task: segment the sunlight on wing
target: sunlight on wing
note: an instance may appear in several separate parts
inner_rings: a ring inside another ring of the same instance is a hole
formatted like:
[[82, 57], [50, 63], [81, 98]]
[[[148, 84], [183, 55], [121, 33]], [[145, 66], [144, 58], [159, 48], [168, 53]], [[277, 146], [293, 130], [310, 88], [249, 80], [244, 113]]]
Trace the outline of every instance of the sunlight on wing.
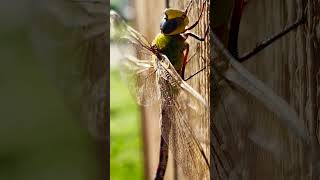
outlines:
[[[123, 53], [123, 57], [120, 61], [120, 69], [121, 75], [123, 79], [126, 83], [130, 92], [135, 98], [139, 105], [148, 106], [159, 100], [160, 96], [158, 83], [157, 70], [154, 64], [154, 57], [152, 53], [149, 49], [151, 44], [142, 35], [125, 23], [123, 19], [114, 11], [110, 11], [110, 19], [111, 25], [115, 26], [120, 34], [120, 38], [118, 40], [118, 44], [125, 44], [127, 47], [127, 49], [133, 49], [137, 52], [131, 55], [129, 51], [125, 51], [122, 47]], [[139, 56], [140, 58], [135, 57]]]
[[120, 65], [121, 75], [124, 81], [126, 82], [130, 92], [135, 97], [137, 102], [141, 105], [146, 106], [150, 105], [158, 100], [159, 100], [160, 96], [158, 82], [158, 78], [155, 67], [151, 64], [152, 60], [141, 60], [141, 61], [136, 58], [132, 56], [128, 56], [120, 61]]
[[[71, 52], [63, 55], [68, 57], [67, 61], [62, 63], [63, 67], [51, 67], [49, 71], [60, 70], [54, 73], [60, 75], [55, 78], [57, 82], [65, 84], [62, 89], [64, 94], [68, 94], [66, 101], [69, 104], [72, 111], [81, 112], [81, 118], [82, 123], [86, 124], [91, 136], [102, 142], [109, 141], [106, 133], [108, 108], [107, 109], [108, 95], [107, 87], [108, 79], [108, 54], [107, 49], [109, 46], [106, 37], [108, 29], [107, 17], [108, 13], [107, 8], [108, 3], [107, 0], [97, 0], [93, 1], [89, 0], [72, 0], [68, 1], [62, 0], [56, 0], [52, 1], [39, 1], [36, 6], [46, 12], [40, 16], [41, 18], [35, 18], [35, 22], [41, 19], [39, 26], [35, 23], [32, 27], [32, 35], [38, 38], [33, 38], [35, 43], [41, 47], [41, 51], [39, 55], [43, 55], [47, 58], [56, 58], [54, 62], [58, 62], [63, 59], [58, 55], [62, 52]], [[47, 29], [51, 26], [45, 25], [48, 21], [55, 28]], [[59, 80], [59, 78], [66, 76], [70, 77]], [[64, 71], [63, 68], [68, 68], [68, 71]], [[52, 45], [46, 47], [48, 43]], [[70, 34], [70, 37], [65, 36]], [[43, 51], [49, 48], [48, 51]], [[94, 6], [97, 8], [90, 8]]]
[[[117, 25], [122, 38], [120, 43], [126, 43], [137, 50], [137, 55], [127, 55], [121, 60], [120, 67], [121, 73], [131, 92], [139, 104], [146, 106], [150, 105], [161, 98], [160, 120], [161, 118], [161, 135], [169, 146], [170, 150], [173, 154], [178, 166], [182, 168], [183, 172], [192, 179], [209, 179], [209, 161], [203, 150], [204, 144], [208, 145], [204, 138], [200, 139], [206, 129], [197, 125], [191, 122], [201, 122], [208, 118], [208, 105], [205, 99], [196, 91], [182, 79], [169, 60], [165, 55], [161, 54], [157, 56], [152, 52], [151, 45], [144, 36], [129, 26], [115, 13], [111, 11], [111, 22]], [[156, 58], [161, 56], [161, 59]]]
[[204, 153], [202, 148], [188, 122], [189, 117], [189, 113], [186, 113], [188, 106], [181, 104], [181, 101], [184, 102], [186, 97], [184, 95], [186, 92], [181, 88], [177, 86], [172, 86], [172, 82], [161, 77], [159, 81], [161, 90], [162, 102], [161, 108], [162, 112], [161, 134], [165, 141], [169, 144], [169, 148], [171, 152], [175, 155], [174, 158], [179, 166], [182, 168], [183, 172], [187, 175], [192, 179], [201, 179], [209, 177], [209, 163], [207, 158]]
[[267, 108], [272, 112], [276, 114], [279, 118], [280, 122], [293, 132], [297, 136], [295, 137], [301, 138], [302, 142], [307, 145], [310, 144], [310, 140], [308, 136], [307, 130], [303, 122], [299, 121], [299, 118], [296, 112], [283, 98], [279, 96], [270, 88], [266, 86], [263, 82], [259, 80], [242, 66], [230, 53], [230, 52], [225, 49], [223, 45], [217, 37], [211, 32], [211, 38], [213, 39], [214, 45], [212, 51], [216, 51], [215, 46], [221, 51], [232, 68], [230, 68], [225, 72], [223, 74], [224, 77], [235, 86], [235, 85], [241, 88], [249, 93], [259, 101]]
[[[207, 109], [208, 105], [205, 99], [196, 91], [188, 84], [185, 82], [174, 68], [167, 57], [163, 55], [163, 60], [162, 58], [161, 65], [166, 69], [162, 75], [163, 78], [167, 79], [169, 77], [165, 77], [167, 76], [170, 75], [170, 78], [172, 82], [169, 83], [174, 84], [175, 84], [179, 85], [182, 89], [188, 93], [191, 98], [194, 98], [203, 105], [205, 109], [206, 107]], [[197, 109], [200, 110], [200, 109], [201, 108]], [[165, 76], [163, 75], [167, 75]], [[201, 109], [203, 109], [202, 107]]]

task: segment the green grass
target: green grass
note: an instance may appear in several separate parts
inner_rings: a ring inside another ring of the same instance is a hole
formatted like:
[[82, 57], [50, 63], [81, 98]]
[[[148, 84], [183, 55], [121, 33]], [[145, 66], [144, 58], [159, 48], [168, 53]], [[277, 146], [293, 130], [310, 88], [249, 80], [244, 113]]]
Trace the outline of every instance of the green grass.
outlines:
[[111, 154], [110, 158], [111, 172], [111, 180], [124, 180], [129, 179], [133, 180], [138, 179], [143, 179], [143, 163], [141, 125], [138, 108], [133, 99], [130, 95], [125, 85], [121, 80], [118, 70], [111, 70], [110, 83], [110, 118]]

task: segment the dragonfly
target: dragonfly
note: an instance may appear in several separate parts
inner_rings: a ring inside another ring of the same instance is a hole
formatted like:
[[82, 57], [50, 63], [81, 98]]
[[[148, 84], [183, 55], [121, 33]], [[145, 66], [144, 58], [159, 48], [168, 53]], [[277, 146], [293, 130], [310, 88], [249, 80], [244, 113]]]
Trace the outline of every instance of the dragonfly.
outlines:
[[[199, 119], [203, 118], [207, 112], [207, 104], [204, 99], [185, 82], [188, 78], [184, 78], [186, 63], [189, 61], [185, 59], [187, 52], [184, 56], [184, 59], [178, 64], [174, 62], [175, 66], [171, 66], [173, 58], [152, 48], [152, 44], [147, 41], [145, 37], [132, 28], [124, 28], [131, 42], [142, 55], [139, 59], [133, 56], [127, 57], [123, 64], [123, 71], [127, 72], [126, 78], [129, 85], [132, 89], [140, 104], [147, 106], [160, 99], [162, 104], [161, 109], [162, 120], [166, 119], [170, 122], [174, 122], [175, 113], [180, 111], [174, 111], [171, 109], [178, 109], [183, 112], [183, 110], [187, 109], [193, 112], [201, 112]], [[240, 21], [245, 2], [242, 0], [232, 0], [233, 4], [233, 8], [227, 3], [223, 2], [223, 6], [228, 6], [227, 9], [233, 9], [231, 13], [225, 14], [232, 14], [231, 22], [224, 19], [224, 16], [218, 16], [214, 19], [222, 19], [221, 23], [212, 23], [223, 25], [214, 27], [213, 31], [218, 35], [218, 39], [212, 34], [210, 34], [219, 48], [212, 51], [222, 51], [232, 69], [219, 74], [229, 83], [233, 83], [241, 86], [255, 96], [273, 111], [285, 120], [296, 119], [296, 113], [289, 109], [287, 104], [282, 100], [272, 100], [277, 103], [268, 102], [270, 98], [280, 99], [269, 89], [266, 90], [265, 86], [246, 71], [238, 62], [245, 61], [277, 39], [296, 27], [303, 22], [303, 19], [290, 26], [278, 34], [257, 46], [253, 51], [242, 57], [238, 57], [237, 52], [237, 39]], [[189, 155], [193, 157], [199, 157], [199, 162], [191, 161], [200, 165], [196, 173], [193, 173], [192, 168], [182, 166], [189, 166], [176, 157], [177, 164], [182, 167], [187, 174], [205, 174], [198, 177], [208, 177], [207, 173], [201, 173], [206, 172], [210, 164], [204, 154], [200, 144], [195, 137], [195, 133], [193, 133], [187, 120], [195, 115], [190, 114], [180, 116], [181, 122], [187, 122], [185, 126], [189, 128], [187, 135], [193, 137], [191, 141], [194, 142], [195, 152], [196, 156]], [[176, 136], [172, 141], [164, 140], [171, 138], [162, 136], [160, 160], [157, 176], [161, 179], [164, 175], [168, 150], [168, 145], [171, 150], [178, 151], [180, 146], [176, 145], [172, 148], [172, 142], [179, 142]], [[105, 14], [104, 1], [73, 1], [80, 3], [91, 15], [93, 11], [97, 14]], [[85, 34], [89, 38], [98, 36], [106, 32], [105, 20], [103, 20], [85, 22], [91, 24], [99, 24]], [[229, 40], [226, 50], [221, 43], [219, 44], [219, 39], [224, 39], [223, 37], [226, 33], [226, 27], [230, 24]], [[161, 131], [164, 132], [169, 129], [175, 129], [176, 124], [162, 123]], [[293, 123], [292, 127], [298, 136], [305, 139], [305, 133], [298, 130]], [[145, 86], [135, 83], [147, 79], [142, 77], [155, 80]], [[284, 112], [277, 112], [276, 107], [286, 107]], [[192, 37], [201, 41], [203, 39], [193, 34], [188, 34]], [[216, 0], [217, 5], [217, 9], [226, 10], [221, 7]], [[261, 99], [261, 93], [268, 96]], [[171, 101], [164, 101], [166, 96]], [[133, 69], [128, 69], [129, 63]], [[166, 94], [162, 92], [175, 92]], [[165, 129], [163, 124], [167, 125]], [[175, 16], [179, 16], [178, 12]], [[139, 71], [139, 75], [135, 74]], [[142, 92], [143, 96], [139, 96]], [[184, 152], [181, 154], [188, 154]], [[189, 78], [197, 74], [196, 73]], [[186, 104], [186, 106], [181, 105]]]
[[[217, 53], [220, 51], [226, 60], [222, 66], [223, 71], [217, 70], [222, 68], [217, 66], [214, 61], [218, 59], [212, 55], [211, 61], [213, 67], [212, 71], [216, 71], [217, 75], [221, 76], [223, 81], [225, 81], [231, 86], [239, 86], [261, 102], [271, 111], [280, 117], [281, 123], [283, 124], [293, 131], [295, 135], [301, 139], [304, 144], [310, 145], [310, 139], [308, 139], [308, 134], [304, 125], [299, 122], [297, 114], [283, 99], [278, 96], [269, 88], [247, 71], [240, 63], [247, 60], [271, 44], [275, 41], [306, 22], [306, 19], [304, 15], [300, 17], [293, 23], [288, 25], [281, 31], [261, 42], [253, 49], [245, 54], [241, 57], [238, 54], [237, 45], [241, 16], [246, 3], [244, 0], [231, 0], [222, 2], [214, 1], [214, 10], [211, 11], [217, 14], [214, 15], [212, 31], [217, 34], [217, 36], [212, 33], [211, 38], [214, 45], [218, 49], [212, 49], [212, 54]], [[215, 156], [213, 161], [219, 161], [220, 166], [227, 175], [227, 179], [229, 176], [227, 170], [223, 167], [223, 163], [219, 156]], [[215, 124], [212, 123], [212, 133], [214, 133], [217, 140], [220, 145], [223, 144], [219, 138]], [[214, 155], [218, 151], [214, 145], [213, 149]], [[223, 14], [218, 14], [222, 10], [228, 10]], [[226, 158], [230, 160], [230, 155], [225, 153]], [[218, 82], [215, 91], [220, 91], [218, 88]], [[218, 172], [218, 167], [214, 163], [216, 170]], [[219, 41], [224, 39], [224, 43]], [[193, 76], [197, 74], [196, 72]], [[229, 168], [233, 169], [234, 167]]]
[[164, 16], [163, 21], [160, 26], [161, 33], [159, 33], [152, 44], [140, 33], [125, 23], [121, 17], [113, 11], [110, 12], [111, 23], [118, 28], [126, 42], [134, 46], [141, 57], [129, 56], [123, 57], [120, 67], [122, 74], [130, 89], [139, 104], [144, 106], [148, 106], [160, 100], [160, 107], [161, 135], [159, 165], [154, 179], [163, 179], [165, 174], [168, 158], [169, 149], [174, 152], [174, 159], [186, 175], [192, 179], [209, 179], [209, 161], [205, 154], [200, 142], [197, 138], [195, 132], [189, 123], [190, 119], [195, 119], [200, 120], [206, 117], [208, 113], [208, 106], [206, 100], [184, 80], [184, 74], [188, 56], [189, 46], [186, 42], [187, 37], [191, 37], [199, 41], [204, 41], [209, 29], [208, 27], [203, 38], [189, 31], [197, 26], [207, 3], [203, 2], [200, 14], [197, 21], [188, 27], [188, 13], [191, 7], [192, 1], [190, 1], [184, 10], [169, 8], [164, 11]]
[[[251, 52], [246, 55], [242, 58], [239, 58], [236, 53], [236, 40], [230, 42], [230, 39], [237, 39], [237, 35], [240, 21], [241, 14], [237, 13], [239, 10], [237, 5], [233, 13], [236, 14], [232, 19], [237, 18], [231, 21], [231, 25], [234, 29], [230, 33], [229, 45], [227, 49], [224, 46], [220, 41], [224, 32], [221, 34], [215, 29], [214, 29], [221, 38], [217, 38], [213, 33], [210, 34], [214, 45], [219, 49], [213, 49], [212, 52], [216, 52], [220, 51], [226, 58], [229, 69], [223, 72], [219, 72], [222, 77], [232, 86], [236, 85], [241, 87], [254, 96], [266, 106], [270, 110], [280, 117], [283, 122], [288, 125], [291, 130], [293, 130], [296, 135], [308, 143], [307, 134], [304, 126], [298, 123], [298, 116], [283, 99], [276, 95], [271, 89], [266, 87], [262, 82], [257, 79], [252, 75], [239, 63], [249, 58], [285, 34], [303, 23], [303, 19], [289, 26], [279, 33], [260, 44]], [[171, 86], [175, 86], [184, 80], [184, 73], [186, 62], [185, 57], [177, 63], [171, 60], [175, 60], [169, 52], [162, 56], [160, 51], [150, 43], [139, 33], [125, 25], [129, 35], [127, 38], [137, 46], [137, 49], [142, 49], [141, 54], [148, 56], [146, 57], [138, 59], [134, 57], [127, 57], [125, 62], [130, 62], [127, 67], [136, 67], [135, 71], [125, 74], [129, 74], [133, 77], [127, 77], [129, 84], [133, 82], [132, 89], [135, 89], [135, 94], [139, 103], [143, 105], [147, 105], [157, 99], [176, 99], [171, 95], [163, 93], [169, 91], [177, 92], [179, 90], [171, 90]], [[166, 130], [171, 128], [171, 123], [168, 128], [162, 129], [162, 132], [161, 154], [167, 154], [168, 147], [165, 147], [170, 144], [164, 132]], [[165, 107], [172, 107], [172, 102], [171, 100], [167, 102], [162, 100], [161, 114], [163, 118], [167, 119], [171, 118], [167, 115], [175, 112], [169, 112]], [[176, 71], [176, 77], [180, 76], [181, 78], [178, 83], [167, 83], [172, 80], [160, 81], [164, 79], [172, 79], [173, 75], [170, 76], [166, 73], [162, 73], [166, 76], [157, 75], [157, 72], [173, 72]], [[163, 177], [166, 164], [166, 160], [161, 159], [163, 156], [160, 156], [160, 171], [156, 177]], [[150, 56], [154, 56], [158, 64], [150, 64]], [[154, 80], [147, 87], [144, 85], [148, 80], [149, 78]], [[201, 41], [202, 39], [193, 34], [187, 34]], [[171, 18], [167, 15], [164, 19], [164, 24]], [[167, 60], [164, 66], [161, 66], [163, 59]], [[209, 165], [208, 160], [203, 156], [208, 167]], [[236, 1], [241, 2], [240, 10], [242, 10], [243, 1]], [[149, 71], [150, 67], [158, 69]], [[185, 172], [192, 172], [185, 169], [187, 168], [183, 168]], [[221, 160], [217, 159], [220, 164], [222, 164]], [[182, 14], [188, 10], [179, 12]], [[140, 96], [138, 95], [144, 93], [147, 94]], [[184, 27], [181, 32], [185, 32]], [[137, 73], [141, 77], [136, 77]], [[201, 101], [201, 97], [196, 99]], [[172, 57], [168, 59], [167, 55]], [[211, 61], [217, 58], [213, 57]], [[171, 63], [175, 64], [171, 67]], [[166, 70], [168, 69], [172, 69], [172, 71]], [[193, 97], [197, 97], [194, 93]], [[163, 127], [163, 119], [162, 120], [162, 128]], [[179, 161], [179, 165], [183, 166]], [[192, 93], [188, 92], [190, 96]], [[169, 122], [175, 122], [174, 120]], [[160, 89], [161, 93], [158, 92]]]

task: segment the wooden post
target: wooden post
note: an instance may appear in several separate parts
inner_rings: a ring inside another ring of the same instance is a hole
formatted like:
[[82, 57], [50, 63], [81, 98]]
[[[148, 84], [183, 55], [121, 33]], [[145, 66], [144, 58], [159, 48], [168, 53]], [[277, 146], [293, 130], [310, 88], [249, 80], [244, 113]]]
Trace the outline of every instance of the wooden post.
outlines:
[[[159, 26], [162, 16], [162, 12], [165, 8], [165, 6], [168, 2], [169, 7], [172, 7], [180, 9], [184, 9], [189, 1], [168, 0], [158, 1], [138, 0], [140, 1], [135, 1], [135, 5], [137, 14], [136, 19], [137, 25], [137, 29], [151, 41], [159, 31]], [[152, 179], [154, 175], [157, 166], [159, 155], [159, 117], [157, 113], [156, 114], [158, 106], [154, 106], [154, 111], [148, 109], [143, 109], [142, 115], [143, 117], [143, 125], [144, 133], [146, 168], [146, 179]], [[200, 53], [196, 53], [196, 56], [188, 63], [186, 71], [186, 77], [198, 71], [203, 67], [207, 66], [209, 54], [208, 48], [209, 48], [207, 41], [203, 44], [191, 39], [187, 41], [190, 43], [190, 55], [194, 54], [195, 52], [200, 51]], [[205, 71], [194, 78], [187, 82], [205, 97], [208, 98], [209, 90], [208, 75], [208, 71]], [[169, 165], [167, 169], [165, 179], [186, 179], [180, 169], [172, 166], [173, 164], [172, 155], [169, 155]], [[199, 128], [205, 128], [207, 133], [199, 136], [205, 137], [201, 141], [208, 157], [209, 151], [209, 126], [208, 122], [195, 122], [199, 124]], [[208, 24], [208, 16], [206, 9], [199, 26], [192, 31], [201, 36], [203, 36]], [[196, 20], [199, 14], [202, 3], [202, 0], [200, 1], [195, 1], [189, 15], [191, 25]]]
[[[141, 107], [143, 138], [144, 145], [145, 179], [149, 180], [154, 178], [158, 164], [159, 159], [160, 141], [160, 134], [159, 107], [159, 103], [152, 106], [145, 108]], [[163, 16], [162, 13], [165, 8], [165, 1], [136, 0], [134, 5], [136, 10], [136, 29], [140, 32], [147, 37], [147, 39], [151, 42], [156, 35], [156, 34], [160, 32], [159, 28], [161, 20]], [[172, 157], [169, 157], [169, 161], [165, 175], [165, 179], [174, 179]]]
[[[320, 24], [319, 26], [320, 0], [285, 0], [281, 1], [275, 0], [266, 1], [258, 0], [250, 0], [246, 6], [241, 21], [238, 46], [240, 55], [250, 49], [255, 47], [256, 43], [279, 31], [289, 24], [295, 21], [301, 12], [307, 12], [308, 23], [291, 32], [246, 62], [244, 66], [253, 74], [288, 102], [297, 112], [301, 121], [305, 123], [312, 140], [311, 150], [303, 146], [300, 140], [295, 137], [285, 124], [281, 124], [278, 118], [253, 97], [243, 92], [239, 92], [225, 83], [219, 84], [219, 98], [214, 99], [217, 94], [212, 85], [214, 73], [208, 68], [187, 82], [204, 96], [210, 103], [210, 120], [198, 122], [200, 128], [206, 129], [205, 134], [199, 136], [201, 144], [205, 150], [206, 155], [211, 158], [211, 179], [217, 179], [218, 174], [223, 177], [249, 179], [315, 179], [318, 159], [313, 153], [318, 149], [313, 149], [318, 145], [319, 127], [319, 102], [320, 64], [318, 60], [319, 55]], [[161, 16], [160, 13], [164, 7], [156, 4], [160, 1], [151, 2], [145, 0], [136, 2], [138, 15], [137, 21], [141, 32], [151, 39], [153, 38], [158, 29]], [[158, 159], [158, 139], [151, 140], [159, 128], [156, 116], [152, 126], [149, 117], [152, 113], [144, 111], [145, 127], [145, 139], [147, 143], [148, 161], [148, 179], [152, 178]], [[187, 77], [205, 66], [209, 66], [211, 53], [209, 40], [204, 43], [199, 43], [190, 39], [190, 57], [196, 52], [200, 52], [187, 64], [186, 77]], [[214, 23], [214, 17], [209, 17], [208, 11], [205, 11], [204, 18], [193, 32], [202, 36], [210, 21]], [[191, 23], [194, 22], [200, 11], [202, 0], [196, 1], [189, 15]], [[184, 9], [188, 1], [176, 0], [169, 0], [169, 7]], [[175, 179], [187, 179], [179, 168], [175, 168]], [[221, 144], [215, 137], [215, 132], [220, 134]], [[210, 150], [209, 144], [210, 140], [212, 145]], [[215, 110], [214, 104], [218, 104]]]
[[240, 55], [251, 48], [255, 47], [256, 43], [277, 32], [296, 20], [300, 12], [299, 8], [305, 11], [304, 7], [307, 7], [308, 23], [282, 38], [249, 60], [244, 64], [248, 70], [261, 80], [289, 103], [291, 107], [295, 109], [299, 115], [300, 120], [306, 124], [312, 140], [312, 150], [305, 148], [302, 144], [285, 125], [280, 123], [279, 119], [254, 98], [249, 95], [232, 92], [223, 97], [232, 127], [233, 138], [236, 142], [233, 147], [226, 146], [226, 151], [230, 152], [234, 165], [233, 169], [230, 170], [230, 175], [236, 174], [243, 179], [312, 179], [316, 178], [314, 170], [317, 160], [312, 154], [313, 148], [318, 145], [319, 97], [319, 32], [316, 30], [319, 25], [319, 1], [304, 1], [300, 4], [296, 1], [283, 1], [273, 0], [269, 1], [255, 0], [250, 0], [245, 8], [240, 27], [239, 42], [238, 46]]
[[[189, 43], [190, 47], [189, 56], [187, 57], [191, 58], [186, 67], [185, 78], [189, 77], [204, 67], [208, 67], [210, 62], [210, 52], [209, 35], [204, 42], [200, 42], [192, 38], [188, 38], [187, 42]], [[195, 132], [201, 129], [202, 134], [195, 134], [205, 152], [206, 156], [209, 160], [210, 154], [210, 131], [209, 116], [204, 119], [193, 119], [188, 123], [192, 124], [192, 127]], [[210, 86], [209, 80], [210, 78], [210, 68], [206, 68], [205, 70], [193, 77], [186, 82], [190, 85], [196, 90], [209, 102]], [[191, 31], [199, 36], [204, 37], [205, 32], [209, 25], [209, 10], [210, 5], [209, 0], [205, 8], [204, 13], [198, 25], [193, 29]], [[195, 0], [191, 6], [191, 10], [188, 14], [189, 20], [189, 25], [194, 23], [198, 18], [200, 14], [202, 5], [205, 0]], [[180, 9], [184, 10], [190, 0], [169, 0], [169, 7]], [[180, 167], [176, 163], [176, 179], [188, 179], [182, 171]], [[193, 166], [197, 166], [196, 164]]]

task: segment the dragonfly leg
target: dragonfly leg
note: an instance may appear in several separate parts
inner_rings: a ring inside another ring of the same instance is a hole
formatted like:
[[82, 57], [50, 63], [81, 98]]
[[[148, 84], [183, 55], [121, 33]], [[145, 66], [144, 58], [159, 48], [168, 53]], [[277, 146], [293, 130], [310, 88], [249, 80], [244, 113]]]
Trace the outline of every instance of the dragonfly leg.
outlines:
[[208, 34], [209, 30], [209, 26], [208, 26], [205, 33], [204, 37], [201, 37], [191, 32], [184, 33], [184, 34], [187, 39], [189, 35], [190, 36], [198, 40], [199, 41], [204, 41], [206, 37]]
[[188, 58], [189, 48], [189, 44], [187, 43], [185, 43], [185, 52], [182, 66], [181, 71], [181, 76], [183, 80], [184, 78], [184, 74], [186, 65], [188, 61], [187, 56]]
[[[201, 45], [197, 44], [196, 52], [194, 53], [188, 58], [186, 63], [189, 63], [195, 56], [200, 50], [200, 46]], [[204, 58], [201, 59], [204, 60]], [[203, 62], [204, 62], [204, 61], [203, 60]]]
[[206, 1], [204, 1], [202, 5], [202, 6], [199, 17], [198, 18], [196, 22], [190, 26], [191, 27], [186, 28], [184, 32], [188, 30], [190, 30], [194, 28], [199, 22], [201, 18], [204, 11], [204, 6], [205, 8]]
[[[192, 78], [196, 75], [198, 74], [207, 68], [207, 66], [204, 67], [195, 73], [188, 77], [189, 78], [184, 79], [184, 81], [187, 81]], [[201, 57], [202, 59], [204, 58], [202, 57]]]
[[186, 14], [188, 14], [189, 9], [193, 1], [194, 0], [189, 0], [189, 2], [184, 12]]
[[307, 17], [303, 16], [295, 22], [287, 26], [281, 31], [261, 42], [257, 44], [255, 48], [246, 53], [241, 57], [238, 57], [238, 61], [241, 62], [243, 62], [250, 58], [261, 51], [262, 50], [267, 47], [275, 41], [277, 40], [288, 33], [289, 32], [295, 29], [306, 22], [306, 18]]
[[[193, 59], [199, 50], [200, 46], [199, 48], [198, 46], [196, 51], [198, 51], [195, 53], [185, 61], [183, 62], [185, 62], [184, 69], [180, 71], [183, 72], [183, 80], [186, 81], [190, 79], [194, 76], [201, 72], [205, 69], [207, 68], [205, 67], [195, 73], [189, 77], [185, 79], [184, 76], [185, 67], [187, 63], [188, 63]], [[204, 62], [204, 58], [202, 57], [201, 58]], [[185, 55], [185, 59], [187, 58]], [[189, 50], [189, 47], [188, 48]]]

